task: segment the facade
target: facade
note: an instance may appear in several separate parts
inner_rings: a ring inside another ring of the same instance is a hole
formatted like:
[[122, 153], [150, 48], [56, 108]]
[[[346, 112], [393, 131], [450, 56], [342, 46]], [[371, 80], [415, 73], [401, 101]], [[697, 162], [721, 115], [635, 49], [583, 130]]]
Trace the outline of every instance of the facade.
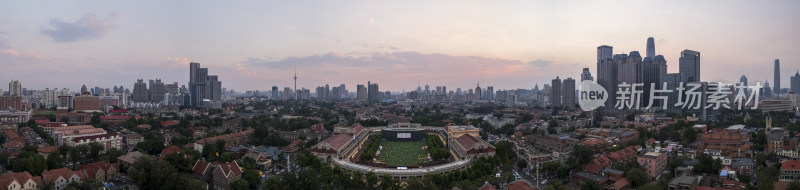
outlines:
[[17, 110], [27, 110], [27, 105], [24, 101], [24, 98], [21, 96], [0, 96], [0, 110], [8, 109]]
[[649, 152], [642, 155], [637, 156], [637, 162], [640, 166], [644, 168], [646, 172], [651, 178], [655, 178], [660, 175], [661, 172], [666, 168], [667, 164], [667, 156], [665, 153]]
[[682, 82], [686, 83], [691, 82], [701, 82], [700, 73], [700, 53], [695, 51], [689, 50], [682, 50], [679, 60], [679, 71], [681, 74]]

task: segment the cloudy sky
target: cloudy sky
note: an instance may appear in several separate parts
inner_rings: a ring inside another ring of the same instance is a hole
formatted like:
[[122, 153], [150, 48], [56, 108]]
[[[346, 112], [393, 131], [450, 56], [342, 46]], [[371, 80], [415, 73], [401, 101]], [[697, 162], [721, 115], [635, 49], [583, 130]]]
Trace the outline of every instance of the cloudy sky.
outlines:
[[223, 81], [223, 87], [240, 91], [252, 89], [268, 89], [272, 86], [287, 87], [292, 85], [292, 73], [296, 67], [299, 76], [298, 87], [312, 88], [326, 84], [336, 85], [344, 83], [353, 91], [356, 84], [378, 82], [383, 90], [408, 90], [416, 88], [417, 84], [446, 85], [449, 89], [474, 87], [478, 81], [484, 86], [493, 86], [497, 89], [528, 88], [546, 83], [556, 76], [578, 78], [582, 67], [589, 67], [594, 75], [596, 71], [596, 46], [612, 45], [615, 53], [644, 52], [647, 37], [655, 37], [657, 53], [665, 55], [670, 72], [677, 72], [679, 52], [685, 49], [701, 51], [702, 79], [712, 81], [737, 81], [741, 75], [747, 75], [751, 81], [772, 81], [773, 59], [781, 59], [783, 88], [789, 87], [789, 78], [800, 66], [800, 1], [620, 1], [612, 4], [604, 1], [385, 1], [302, 1], [129, 1], [84, 1], [78, 2], [52, 1], [4, 1], [0, 11], [0, 81], [19, 80], [29, 89], [60, 88], [79, 89], [81, 85], [108, 87], [120, 85], [130, 88], [137, 78], [160, 78], [168, 82], [188, 83], [188, 62], [198, 62]]

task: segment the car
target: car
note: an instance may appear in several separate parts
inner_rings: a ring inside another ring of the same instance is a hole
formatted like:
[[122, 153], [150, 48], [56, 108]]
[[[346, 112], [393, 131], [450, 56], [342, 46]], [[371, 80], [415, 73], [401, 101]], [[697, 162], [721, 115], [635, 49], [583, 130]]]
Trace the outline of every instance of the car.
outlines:
[[548, 182], [547, 181], [546, 179], [542, 181], [541, 184], [544, 185]]

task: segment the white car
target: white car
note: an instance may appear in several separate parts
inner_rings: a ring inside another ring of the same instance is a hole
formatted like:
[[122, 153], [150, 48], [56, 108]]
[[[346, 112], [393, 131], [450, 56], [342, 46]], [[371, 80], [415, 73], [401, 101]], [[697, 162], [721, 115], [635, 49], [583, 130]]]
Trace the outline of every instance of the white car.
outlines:
[[547, 180], [544, 180], [540, 183], [543, 185], [545, 185], [547, 182]]

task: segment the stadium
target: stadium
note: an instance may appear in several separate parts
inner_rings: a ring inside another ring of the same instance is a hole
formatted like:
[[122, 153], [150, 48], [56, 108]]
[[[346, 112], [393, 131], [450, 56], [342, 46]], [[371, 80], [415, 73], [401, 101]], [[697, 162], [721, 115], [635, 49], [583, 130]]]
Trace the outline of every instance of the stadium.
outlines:
[[383, 127], [364, 127], [359, 124], [336, 129], [333, 136], [322, 141], [313, 147], [311, 152], [325, 162], [353, 171], [359, 171], [363, 173], [373, 172], [380, 176], [386, 174], [403, 181], [413, 177], [422, 178], [426, 174], [443, 173], [468, 167], [479, 157], [495, 155], [495, 148], [478, 137], [477, 129], [472, 126], [458, 126], [451, 124], [444, 127], [431, 127], [408, 123], [399, 123]]

